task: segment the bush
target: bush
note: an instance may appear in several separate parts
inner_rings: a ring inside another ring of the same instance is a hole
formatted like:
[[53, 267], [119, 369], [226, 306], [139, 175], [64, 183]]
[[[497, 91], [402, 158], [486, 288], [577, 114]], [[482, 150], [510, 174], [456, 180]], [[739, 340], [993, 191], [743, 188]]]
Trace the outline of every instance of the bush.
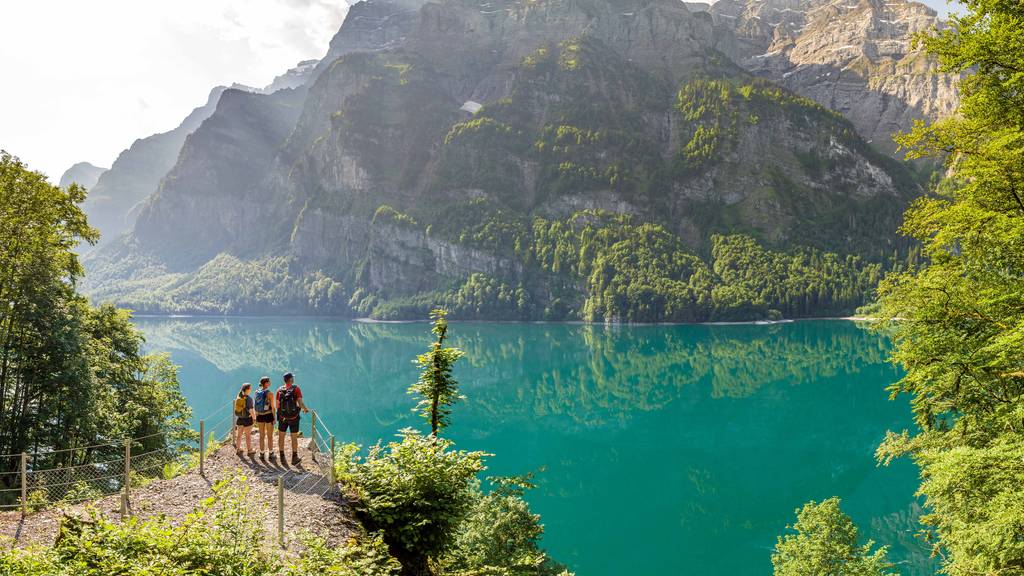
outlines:
[[524, 498], [525, 490], [533, 488], [532, 475], [520, 478], [491, 478], [496, 487], [488, 494], [477, 491], [474, 504], [466, 519], [459, 527], [453, 549], [442, 558], [435, 573], [466, 575], [477, 574], [540, 576], [567, 574], [562, 567], [551, 561], [539, 547], [539, 542], [543, 532], [540, 516], [531, 512]]
[[296, 576], [314, 574], [341, 576], [396, 576], [400, 568], [379, 535], [362, 534], [350, 540], [347, 546], [331, 549], [322, 539], [302, 535], [303, 553], [295, 560], [277, 553], [266, 553], [257, 544], [267, 540], [262, 520], [247, 493], [243, 478], [218, 483], [214, 488], [214, 496], [206, 500], [179, 524], [163, 517], [142, 520], [134, 517], [119, 525], [96, 514], [85, 520], [66, 517], [62, 524], [59, 538], [54, 546], [0, 551], [0, 574], [16, 574], [20, 576], [134, 575], [151, 576], [180, 576], [200, 574], [229, 574], [241, 576]]
[[383, 531], [385, 539], [406, 568], [413, 573], [424, 572], [428, 558], [436, 558], [451, 548], [458, 528], [477, 501], [476, 475], [484, 469], [483, 453], [452, 450], [452, 441], [423, 435], [413, 430], [402, 430], [401, 442], [391, 442], [387, 446], [375, 445], [363, 460], [349, 448], [341, 452], [349, 458], [337, 460], [342, 468], [337, 476], [346, 481], [359, 497], [362, 512], [371, 529]]

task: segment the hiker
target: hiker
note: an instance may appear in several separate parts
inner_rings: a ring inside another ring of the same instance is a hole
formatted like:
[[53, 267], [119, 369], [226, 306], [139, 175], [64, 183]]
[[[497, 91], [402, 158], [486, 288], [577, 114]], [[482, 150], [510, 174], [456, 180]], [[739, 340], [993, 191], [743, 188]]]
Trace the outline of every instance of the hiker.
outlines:
[[249, 457], [255, 455], [252, 449], [251, 434], [251, 430], [254, 422], [255, 416], [253, 399], [250, 395], [251, 387], [251, 383], [244, 383], [241, 388], [234, 402], [234, 412], [236, 419], [236, 434], [235, 439], [236, 455], [242, 456], [241, 440], [244, 435], [246, 445], [246, 451]]
[[301, 390], [294, 383], [294, 376], [290, 372], [283, 375], [284, 384], [276, 392], [276, 404], [278, 423], [278, 447], [281, 463], [285, 464], [285, 431], [291, 432], [292, 464], [297, 466], [301, 460], [298, 454], [298, 437], [300, 418], [300, 411], [308, 413], [309, 411], [303, 402]]
[[277, 460], [274, 451], [273, 432], [275, 417], [275, 395], [269, 391], [271, 380], [268, 376], [262, 376], [259, 381], [259, 389], [255, 395], [254, 405], [259, 441], [260, 458], [265, 459], [269, 455], [270, 460]]

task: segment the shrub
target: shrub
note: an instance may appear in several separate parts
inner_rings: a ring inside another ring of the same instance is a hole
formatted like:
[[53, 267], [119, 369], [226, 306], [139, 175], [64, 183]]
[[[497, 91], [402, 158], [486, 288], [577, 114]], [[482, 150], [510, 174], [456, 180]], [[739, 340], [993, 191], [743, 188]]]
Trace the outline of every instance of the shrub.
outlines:
[[491, 478], [496, 487], [489, 493], [477, 492], [472, 509], [458, 530], [453, 549], [438, 562], [436, 573], [467, 575], [476, 574], [539, 576], [567, 574], [562, 567], [551, 561], [539, 546], [539, 541], [543, 533], [540, 516], [531, 512], [524, 498], [525, 491], [534, 487], [531, 476], [512, 478]]
[[202, 574], [249, 576], [296, 576], [312, 574], [339, 576], [396, 576], [401, 567], [390, 555], [380, 535], [360, 534], [343, 547], [331, 548], [322, 539], [302, 534], [303, 552], [295, 559], [276, 553], [266, 553], [258, 543], [266, 541], [266, 534], [254, 500], [249, 498], [242, 478], [219, 482], [214, 488], [214, 496], [204, 501], [178, 524], [165, 517], [146, 519], [131, 518], [123, 523], [114, 523], [95, 513], [88, 520], [65, 517], [55, 546], [0, 551], [0, 574], [16, 574], [20, 576], [138, 575], [143, 576], [180, 576]]
[[458, 527], [476, 503], [476, 475], [485, 469], [482, 452], [453, 451], [451, 441], [421, 434], [413, 430], [403, 430], [400, 442], [373, 446], [364, 460], [350, 450], [343, 450], [341, 454], [350, 456], [347, 460], [339, 460], [339, 478], [345, 479], [358, 495], [362, 512], [371, 528], [383, 531], [385, 539], [406, 568], [415, 573], [425, 570], [428, 558], [436, 558], [452, 546]]

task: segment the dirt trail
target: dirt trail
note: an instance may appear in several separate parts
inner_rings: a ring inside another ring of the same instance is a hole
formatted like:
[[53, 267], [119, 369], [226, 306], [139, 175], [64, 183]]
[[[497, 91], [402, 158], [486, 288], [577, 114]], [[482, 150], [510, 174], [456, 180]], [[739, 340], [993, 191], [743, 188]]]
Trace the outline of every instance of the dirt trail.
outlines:
[[[200, 476], [198, 469], [169, 480], [158, 480], [131, 491], [131, 509], [133, 514], [142, 518], [164, 515], [177, 520], [191, 512], [201, 500], [212, 495], [212, 487], [218, 481], [240, 474], [245, 476], [250, 490], [248, 500], [253, 502], [264, 522], [268, 541], [275, 541], [277, 533], [277, 480], [282, 477], [285, 494], [286, 545], [292, 547], [295, 543], [294, 536], [305, 530], [324, 537], [333, 544], [344, 542], [356, 524], [347, 500], [322, 474], [319, 464], [325, 456], [313, 454], [308, 448], [309, 438], [300, 438], [300, 464], [296, 466], [236, 455], [233, 447], [225, 445], [206, 459], [204, 476]], [[51, 544], [55, 540], [61, 519], [66, 514], [85, 517], [91, 507], [110, 519], [120, 520], [121, 496], [117, 494], [87, 503], [47, 509], [22, 517], [20, 512], [0, 512], [0, 545], [26, 546], [33, 544]]]

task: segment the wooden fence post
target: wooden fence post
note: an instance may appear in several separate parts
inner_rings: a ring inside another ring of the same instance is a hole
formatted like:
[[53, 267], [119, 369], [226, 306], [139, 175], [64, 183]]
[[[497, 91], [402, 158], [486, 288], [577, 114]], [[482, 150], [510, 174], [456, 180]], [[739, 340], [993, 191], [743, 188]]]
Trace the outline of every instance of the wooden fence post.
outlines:
[[335, 438], [333, 434], [330, 437], [330, 447], [329, 470], [329, 479], [332, 486], [336, 483], [335, 473]]
[[317, 426], [318, 416], [316, 410], [312, 410], [311, 413], [312, 423], [311, 436], [313, 449], [314, 455], [318, 450], [318, 446], [316, 442], [317, 434]]
[[205, 450], [205, 424], [204, 420], [200, 420], [199, 427], [199, 466], [200, 476], [205, 476], [204, 472]]
[[27, 514], [27, 454], [24, 452], [21, 453], [21, 471], [20, 475], [21, 491], [21, 510], [23, 516]]
[[131, 439], [126, 437], [125, 442], [124, 489], [124, 500], [126, 509], [130, 507], [130, 482], [131, 460]]
[[285, 546], [284, 530], [285, 526], [284, 515], [284, 502], [283, 479], [280, 475], [277, 481], [278, 511], [278, 536], [279, 544], [283, 549]]

